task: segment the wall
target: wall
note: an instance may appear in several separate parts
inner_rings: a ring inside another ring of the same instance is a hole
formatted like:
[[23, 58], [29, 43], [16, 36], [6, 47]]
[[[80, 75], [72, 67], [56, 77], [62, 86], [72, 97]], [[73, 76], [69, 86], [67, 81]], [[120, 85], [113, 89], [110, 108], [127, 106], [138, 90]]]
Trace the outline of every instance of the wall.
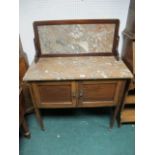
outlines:
[[19, 30], [23, 47], [24, 50], [27, 54], [29, 62], [30, 63], [32, 62], [35, 54], [33, 39], [34, 38], [32, 25], [33, 21], [40, 20], [48, 20], [67, 19], [92, 19], [99, 18], [97, 19], [108, 18], [116, 18], [120, 19], [120, 29], [119, 34], [120, 32], [119, 52], [121, 52], [122, 44], [122, 34], [121, 34], [125, 27], [127, 16], [129, 4], [130, 0], [20, 0], [19, 14], [20, 26], [20, 30]]

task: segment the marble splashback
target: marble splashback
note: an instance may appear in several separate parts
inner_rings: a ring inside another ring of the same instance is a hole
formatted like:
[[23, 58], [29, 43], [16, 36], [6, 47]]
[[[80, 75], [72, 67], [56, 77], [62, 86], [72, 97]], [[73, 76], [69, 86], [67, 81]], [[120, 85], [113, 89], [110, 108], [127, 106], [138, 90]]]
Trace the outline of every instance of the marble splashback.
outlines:
[[71, 80], [92, 79], [120, 79], [133, 78], [132, 74], [123, 62], [122, 60], [118, 61], [112, 56], [84, 56], [82, 57], [57, 57], [43, 58], [39, 58], [38, 62], [37, 63], [33, 63], [29, 68], [24, 78], [25, 81], [29, 81], [54, 80]]
[[110, 53], [112, 52], [113, 44], [115, 29], [116, 24], [109, 24], [105, 23], [107, 24], [80, 24], [60, 25], [46, 25], [38, 26], [38, 32], [40, 44], [41, 52], [43, 54], [64, 54], [93, 53]]

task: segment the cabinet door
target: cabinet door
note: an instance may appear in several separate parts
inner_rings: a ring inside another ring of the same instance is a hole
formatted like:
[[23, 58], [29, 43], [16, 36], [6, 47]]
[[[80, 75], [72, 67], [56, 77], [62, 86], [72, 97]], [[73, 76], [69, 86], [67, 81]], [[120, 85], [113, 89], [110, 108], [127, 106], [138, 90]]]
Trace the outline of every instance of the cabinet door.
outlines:
[[40, 108], [53, 108], [70, 107], [75, 107], [76, 103], [76, 90], [75, 83], [73, 82], [36, 82], [31, 85], [32, 87], [33, 93], [36, 103], [36, 105]]
[[79, 82], [78, 90], [79, 94], [79, 101], [78, 106], [81, 107], [88, 107], [111, 106], [115, 106], [119, 101], [120, 97], [123, 92], [123, 86], [124, 82], [120, 80], [108, 80], [106, 81], [95, 81]]

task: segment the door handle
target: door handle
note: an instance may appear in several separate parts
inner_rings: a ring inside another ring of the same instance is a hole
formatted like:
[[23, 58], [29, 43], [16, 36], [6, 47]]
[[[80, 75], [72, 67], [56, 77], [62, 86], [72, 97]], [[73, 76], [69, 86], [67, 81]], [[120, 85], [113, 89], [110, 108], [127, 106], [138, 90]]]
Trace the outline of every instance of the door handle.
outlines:
[[77, 94], [76, 96], [76, 92], [73, 92], [72, 95], [73, 98], [76, 98]]
[[80, 90], [79, 97], [83, 97], [83, 90]]

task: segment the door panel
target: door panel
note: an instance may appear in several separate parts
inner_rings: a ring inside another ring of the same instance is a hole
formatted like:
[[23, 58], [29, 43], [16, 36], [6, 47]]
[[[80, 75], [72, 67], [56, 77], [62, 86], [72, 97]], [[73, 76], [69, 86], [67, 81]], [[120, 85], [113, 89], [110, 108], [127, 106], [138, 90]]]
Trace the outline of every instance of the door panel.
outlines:
[[74, 82], [47, 82], [49, 83], [43, 82], [39, 82], [41, 83], [33, 84], [33, 89], [35, 93], [36, 99], [37, 97], [37, 102], [39, 107], [46, 108], [51, 107], [51, 108], [68, 107], [74, 107], [76, 104], [76, 99], [74, 94], [76, 93], [75, 84]]
[[107, 83], [97, 84], [94, 83], [90, 84], [84, 84], [83, 86], [83, 90], [84, 94], [83, 97], [83, 101], [96, 101], [109, 100], [113, 100], [116, 87], [116, 83], [112, 83], [112, 84]]
[[42, 85], [44, 86], [39, 86], [39, 90], [41, 102], [56, 102], [58, 103], [61, 102], [59, 103], [64, 102], [69, 102], [67, 101], [71, 102], [72, 100], [71, 85], [69, 84], [67, 85], [54, 85], [46, 86]]
[[106, 81], [96, 81], [80, 82], [79, 87], [79, 107], [84, 107], [107, 106], [113, 106], [117, 104], [119, 96], [118, 95], [119, 90], [123, 87], [121, 87], [121, 82], [116, 80], [110, 80]]

